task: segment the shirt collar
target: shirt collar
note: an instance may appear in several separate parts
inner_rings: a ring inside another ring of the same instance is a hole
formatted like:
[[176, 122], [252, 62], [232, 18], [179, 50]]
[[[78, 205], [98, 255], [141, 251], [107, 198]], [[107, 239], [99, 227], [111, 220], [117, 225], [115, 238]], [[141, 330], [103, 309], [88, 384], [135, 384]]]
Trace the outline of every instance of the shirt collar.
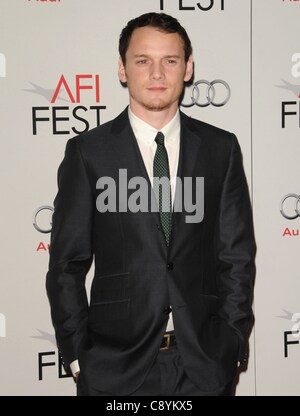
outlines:
[[135, 115], [128, 106], [128, 112], [130, 123], [135, 135], [138, 140], [142, 140], [151, 147], [158, 131], [161, 131], [165, 137], [165, 141], [171, 143], [179, 139], [180, 135], [180, 119], [179, 108], [175, 115], [162, 129], [158, 130], [152, 126], [145, 122]]

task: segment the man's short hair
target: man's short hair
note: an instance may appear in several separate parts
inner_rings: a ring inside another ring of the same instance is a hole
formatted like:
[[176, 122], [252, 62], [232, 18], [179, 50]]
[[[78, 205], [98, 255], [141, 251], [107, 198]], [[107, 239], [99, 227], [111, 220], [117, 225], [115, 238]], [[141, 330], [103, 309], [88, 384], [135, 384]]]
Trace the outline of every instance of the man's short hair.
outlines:
[[151, 12], [142, 15], [129, 21], [126, 26], [122, 31], [119, 40], [119, 52], [124, 65], [125, 65], [126, 61], [126, 53], [128, 49], [131, 37], [135, 29], [143, 27], [148, 26], [152, 27], [167, 33], [178, 33], [180, 36], [183, 42], [186, 63], [192, 53], [192, 47], [190, 39], [185, 29], [181, 25], [176, 18], [169, 15], [163, 13], [159, 13]]

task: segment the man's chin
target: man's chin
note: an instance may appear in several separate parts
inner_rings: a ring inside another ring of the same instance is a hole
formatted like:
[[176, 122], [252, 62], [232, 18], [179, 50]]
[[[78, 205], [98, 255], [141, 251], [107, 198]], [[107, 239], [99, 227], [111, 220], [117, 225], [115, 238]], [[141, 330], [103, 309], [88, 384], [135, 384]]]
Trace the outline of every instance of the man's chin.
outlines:
[[168, 103], [161, 102], [159, 103], [154, 103], [144, 104], [144, 107], [149, 111], [158, 112], [163, 111], [169, 108], [170, 106], [170, 104]]

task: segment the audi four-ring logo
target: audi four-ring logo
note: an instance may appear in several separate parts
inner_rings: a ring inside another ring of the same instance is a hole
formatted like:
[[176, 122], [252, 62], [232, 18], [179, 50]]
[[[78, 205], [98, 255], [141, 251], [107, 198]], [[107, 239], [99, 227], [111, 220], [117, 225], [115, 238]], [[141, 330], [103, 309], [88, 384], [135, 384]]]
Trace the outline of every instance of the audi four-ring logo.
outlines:
[[[283, 217], [287, 219], [292, 220], [297, 218], [300, 217], [300, 195], [294, 194], [295, 193], [290, 193], [283, 197], [283, 198], [281, 201], [280, 207], [280, 211]], [[285, 204], [286, 200], [290, 199], [290, 198], [294, 199], [294, 212], [290, 215], [286, 213], [286, 206]], [[284, 211], [284, 207], [285, 205], [285, 209]]]
[[[36, 230], [42, 233], [49, 233], [51, 232], [52, 224], [52, 217], [54, 210], [54, 208], [50, 206], [45, 205], [40, 207], [34, 212], [33, 217], [33, 225]], [[42, 228], [42, 226], [38, 224], [38, 214], [45, 210], [48, 211], [49, 211], [49, 228]]]
[[[195, 105], [202, 107], [206, 107], [212, 105], [216, 107], [220, 107], [225, 105], [229, 101], [231, 94], [230, 86], [223, 80], [218, 79], [211, 82], [204, 80], [199, 80], [194, 83], [189, 87], [186, 87], [186, 90], [190, 90], [190, 95], [189, 99], [185, 98], [187, 95], [187, 91], [185, 92], [181, 106], [186, 107], [191, 107]], [[200, 87], [203, 85], [205, 87]]]

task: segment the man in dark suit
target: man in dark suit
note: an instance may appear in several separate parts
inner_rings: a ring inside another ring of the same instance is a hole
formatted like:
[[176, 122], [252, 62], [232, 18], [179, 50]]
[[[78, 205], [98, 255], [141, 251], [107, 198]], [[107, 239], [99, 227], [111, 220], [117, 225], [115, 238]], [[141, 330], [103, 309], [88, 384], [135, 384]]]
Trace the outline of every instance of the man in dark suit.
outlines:
[[[252, 295], [255, 247], [250, 200], [239, 145], [233, 134], [188, 117], [179, 111], [178, 106], [185, 82], [191, 79], [193, 72], [192, 48], [187, 33], [177, 20], [164, 14], [148, 13], [130, 21], [120, 35], [119, 79], [129, 87], [130, 105], [117, 118], [67, 142], [65, 157], [58, 171], [58, 193], [55, 200], [49, 267], [46, 284], [58, 346], [66, 367], [70, 367], [77, 381], [78, 395], [230, 395], [239, 362], [245, 362], [249, 330], [252, 320]], [[94, 260], [95, 272], [88, 301], [85, 284], [86, 275]], [[197, 204], [186, 204], [186, 196], [204, 203], [204, 216], [197, 214]], [[133, 183], [139, 183], [145, 190], [137, 195]], [[167, 178], [170, 185], [159, 184], [158, 178]], [[198, 178], [204, 178], [204, 192], [199, 192], [201, 182]]]

